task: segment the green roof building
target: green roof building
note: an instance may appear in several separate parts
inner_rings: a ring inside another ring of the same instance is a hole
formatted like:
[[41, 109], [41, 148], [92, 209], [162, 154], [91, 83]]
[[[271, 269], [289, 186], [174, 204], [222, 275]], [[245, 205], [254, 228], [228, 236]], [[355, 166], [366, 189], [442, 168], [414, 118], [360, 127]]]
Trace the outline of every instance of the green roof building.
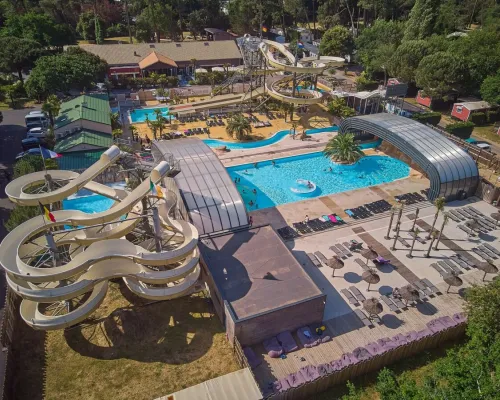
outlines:
[[113, 143], [112, 136], [107, 133], [92, 131], [83, 129], [77, 132], [73, 133], [58, 140], [54, 148], [57, 153], [66, 153], [82, 151], [86, 151], [108, 149]]
[[66, 153], [62, 155], [62, 157], [56, 159], [59, 169], [64, 170], [82, 171], [88, 168], [98, 160], [105, 150], [103, 148], [102, 150], [88, 151], [81, 151]]
[[61, 137], [68, 134], [84, 129], [90, 130], [96, 132], [100, 132], [112, 135], [110, 112], [111, 112], [108, 99], [101, 96], [87, 95], [83, 95], [62, 104], [59, 114], [55, 121], [54, 131], [57, 137]]

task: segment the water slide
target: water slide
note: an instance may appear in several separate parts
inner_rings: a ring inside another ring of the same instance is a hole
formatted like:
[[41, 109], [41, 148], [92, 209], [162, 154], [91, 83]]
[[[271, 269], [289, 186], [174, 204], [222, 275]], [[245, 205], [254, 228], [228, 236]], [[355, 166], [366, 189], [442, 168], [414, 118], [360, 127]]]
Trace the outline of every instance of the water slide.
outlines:
[[[81, 175], [64, 171], [49, 171], [52, 176], [56, 175], [68, 181], [65, 186], [48, 193], [28, 194], [23, 191], [34, 179], [42, 183], [40, 173], [28, 174], [10, 183], [5, 191], [20, 205], [38, 204], [38, 198], [43, 199], [44, 203], [61, 201], [82, 187], [115, 199], [115, 203], [108, 211], [92, 214], [71, 210], [52, 211], [56, 222], [48, 222], [41, 216], [30, 219], [10, 232], [0, 244], [0, 263], [7, 273], [7, 280], [10, 287], [23, 298], [21, 305], [21, 316], [32, 327], [45, 330], [62, 329], [86, 319], [101, 303], [106, 295], [109, 279], [123, 278], [128, 288], [137, 295], [148, 299], [165, 300], [182, 296], [191, 292], [199, 277], [198, 231], [191, 223], [170, 217], [176, 206], [176, 195], [164, 189], [164, 198], [152, 198], [158, 205], [161, 234], [174, 244], [159, 251], [150, 251], [151, 243], [134, 244], [123, 238], [128, 233], [138, 226], [143, 211], [142, 200], [151, 196], [149, 178], [131, 192], [107, 187], [91, 180], [119, 158], [120, 152], [114, 145], [93, 165]], [[43, 252], [47, 253], [47, 242], [44, 235], [50, 228], [58, 249], [65, 245], [69, 250], [71, 257], [59, 265], [41, 268], [33, 263]], [[151, 170], [150, 180], [157, 185], [170, 171], [170, 165], [164, 161]], [[49, 307], [57, 310], [51, 315], [46, 314]], [[66, 226], [79, 227], [75, 230], [65, 231]], [[63, 172], [60, 176], [54, 172]]]

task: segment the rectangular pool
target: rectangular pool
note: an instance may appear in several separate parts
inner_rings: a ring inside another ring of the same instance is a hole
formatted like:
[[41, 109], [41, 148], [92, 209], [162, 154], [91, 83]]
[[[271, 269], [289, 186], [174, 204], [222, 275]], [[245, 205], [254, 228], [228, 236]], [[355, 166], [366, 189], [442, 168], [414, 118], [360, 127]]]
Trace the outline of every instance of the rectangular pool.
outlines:
[[134, 109], [129, 112], [130, 119], [132, 123], [141, 122], [145, 122], [148, 118], [151, 122], [156, 120], [156, 115], [154, 111], [158, 109], [161, 110], [161, 114], [166, 118], [169, 114], [169, 107], [156, 107], [154, 108], [144, 108]]

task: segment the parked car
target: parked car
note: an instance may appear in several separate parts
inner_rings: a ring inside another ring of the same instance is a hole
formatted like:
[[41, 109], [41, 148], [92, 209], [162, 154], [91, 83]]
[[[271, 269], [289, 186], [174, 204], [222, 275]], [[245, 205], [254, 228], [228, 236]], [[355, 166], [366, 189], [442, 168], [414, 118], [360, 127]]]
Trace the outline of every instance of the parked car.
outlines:
[[39, 148], [39, 146], [43, 144], [42, 140], [40, 138], [34, 137], [28, 137], [30, 138], [23, 139], [22, 142], [22, 147], [24, 151], [26, 151], [30, 149]]
[[33, 127], [35, 128], [31, 128], [27, 133], [27, 138], [45, 138], [46, 134], [47, 133], [45, 129], [41, 127]]
[[488, 142], [484, 141], [480, 141], [476, 139], [472, 138], [470, 138], [465, 141], [483, 150], [491, 151], [491, 146]]
[[32, 148], [28, 150], [18, 154], [15, 159], [16, 161], [28, 155], [36, 155], [40, 156], [41, 154], [40, 148], [38, 147], [36, 148]]

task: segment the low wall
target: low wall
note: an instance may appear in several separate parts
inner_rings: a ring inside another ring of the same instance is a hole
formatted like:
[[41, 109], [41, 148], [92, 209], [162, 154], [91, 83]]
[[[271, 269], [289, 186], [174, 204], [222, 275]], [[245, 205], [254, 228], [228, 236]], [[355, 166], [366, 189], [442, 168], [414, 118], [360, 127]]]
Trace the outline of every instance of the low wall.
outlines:
[[430, 348], [434, 348], [447, 341], [461, 337], [465, 334], [466, 318], [462, 312], [451, 317], [440, 317], [429, 322], [426, 329], [418, 332], [412, 331], [405, 334], [399, 334], [390, 339], [386, 338], [380, 339], [376, 342], [369, 343], [364, 347], [358, 347], [351, 353], [346, 353], [338, 360], [328, 363], [317, 365], [306, 365], [297, 372], [276, 381], [269, 388], [264, 390], [264, 398], [275, 400], [313, 399], [315, 394], [322, 392], [331, 387], [372, 371], [378, 370], [401, 359], [409, 357]]

